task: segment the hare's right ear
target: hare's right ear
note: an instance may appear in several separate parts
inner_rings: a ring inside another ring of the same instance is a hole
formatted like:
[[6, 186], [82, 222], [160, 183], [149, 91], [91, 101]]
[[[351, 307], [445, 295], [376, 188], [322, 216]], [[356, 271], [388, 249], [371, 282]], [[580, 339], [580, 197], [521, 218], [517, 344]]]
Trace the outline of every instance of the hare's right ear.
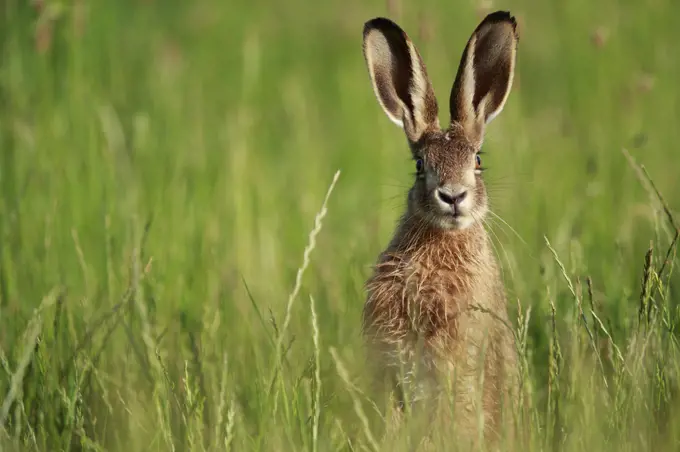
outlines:
[[479, 144], [483, 139], [484, 127], [503, 109], [511, 88], [514, 74], [518, 36], [515, 19], [507, 12], [499, 11], [490, 14], [480, 23], [471, 36], [464, 50], [456, 78], [451, 92], [450, 101], [451, 122], [461, 124], [468, 138]]
[[374, 91], [382, 107], [390, 119], [405, 130], [408, 140], [416, 143], [425, 131], [439, 128], [437, 103], [423, 62], [417, 50], [406, 34], [396, 23], [384, 18], [375, 18], [365, 24], [363, 34], [363, 50]]

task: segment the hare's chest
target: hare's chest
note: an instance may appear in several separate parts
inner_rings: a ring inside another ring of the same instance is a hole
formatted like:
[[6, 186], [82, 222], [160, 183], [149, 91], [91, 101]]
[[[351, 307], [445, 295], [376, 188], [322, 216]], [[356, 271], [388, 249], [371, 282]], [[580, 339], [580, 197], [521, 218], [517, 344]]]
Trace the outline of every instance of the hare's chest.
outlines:
[[419, 333], [432, 334], [437, 330], [443, 328], [450, 328], [470, 302], [470, 284], [466, 277], [467, 273], [464, 269], [454, 270], [447, 268], [432, 268], [416, 262], [410, 265], [405, 273], [402, 281], [404, 297], [405, 311], [413, 328], [417, 329]]
[[469, 278], [464, 271], [457, 272], [446, 268], [434, 268], [415, 262], [402, 266], [397, 276], [394, 272], [378, 273], [372, 283], [367, 312], [369, 317], [368, 322], [375, 327], [369, 330], [377, 333], [384, 363], [399, 375], [398, 379], [412, 400], [426, 399], [439, 392], [438, 377], [454, 373], [473, 375], [479, 367], [479, 344], [483, 343], [477, 333], [483, 330], [478, 311], [471, 309], [473, 287], [468, 284]]
[[427, 352], [423, 354], [429, 361], [438, 357], [446, 357], [445, 361], [450, 362], [452, 358], [459, 365], [464, 364], [472, 368], [477, 364], [477, 353], [479, 345], [484, 342], [484, 333], [488, 328], [488, 316], [484, 315], [488, 297], [485, 292], [471, 275], [469, 270], [458, 268], [458, 272], [447, 269], [432, 270], [414, 265], [412, 274], [404, 282], [404, 301], [405, 308], [402, 312], [407, 318], [405, 322], [408, 326], [409, 332], [406, 336], [414, 349], [423, 349]]

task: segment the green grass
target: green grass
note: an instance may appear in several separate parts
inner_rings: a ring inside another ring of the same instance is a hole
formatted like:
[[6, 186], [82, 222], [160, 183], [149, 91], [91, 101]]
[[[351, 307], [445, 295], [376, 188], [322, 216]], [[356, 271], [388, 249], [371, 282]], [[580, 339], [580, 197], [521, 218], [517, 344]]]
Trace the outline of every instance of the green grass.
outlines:
[[[225, 450], [227, 442], [233, 450], [369, 450], [382, 444], [381, 406], [367, 388], [360, 331], [363, 286], [402, 209], [412, 170], [404, 134], [386, 119], [373, 96], [361, 52], [362, 23], [375, 15], [390, 15], [410, 33], [424, 57], [446, 122], [447, 98], [464, 44], [481, 16], [474, 2], [440, 1], [392, 2], [324, 1], [50, 1], [40, 17], [28, 1], [6, 0], [0, 3], [0, 357], [0, 439], [2, 450]], [[492, 222], [524, 365], [531, 444], [523, 450], [677, 450], [680, 445], [680, 357], [676, 328], [679, 323], [674, 229], [641, 171], [621, 150], [625, 148], [649, 172], [672, 212], [679, 208], [677, 155], [680, 75], [678, 4], [675, 0], [537, 2], [510, 0], [493, 5], [513, 12], [522, 23], [516, 83], [503, 114], [490, 125], [484, 149], [493, 210], [504, 219]], [[294, 290], [310, 232], [337, 170], [342, 171], [327, 202], [325, 214], [298, 288]], [[39, 50], [34, 35], [50, 23], [48, 50]], [[639, 320], [640, 305], [649, 306], [652, 318]], [[593, 33], [603, 36], [603, 46], [593, 42]], [[415, 437], [399, 440], [404, 450]]]

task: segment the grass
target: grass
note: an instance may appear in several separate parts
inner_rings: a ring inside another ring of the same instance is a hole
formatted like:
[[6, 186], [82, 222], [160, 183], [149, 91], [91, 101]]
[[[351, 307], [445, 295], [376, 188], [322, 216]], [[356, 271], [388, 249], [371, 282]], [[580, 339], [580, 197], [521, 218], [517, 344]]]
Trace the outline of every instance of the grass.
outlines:
[[[384, 406], [366, 384], [360, 326], [364, 284], [401, 211], [412, 173], [404, 135], [385, 118], [373, 96], [361, 53], [362, 22], [376, 15], [390, 15], [408, 30], [424, 56], [446, 123], [446, 102], [463, 46], [483, 13], [482, 3], [440, 1], [225, 2], [83, 1], [33, 3], [3, 0], [0, 11], [0, 450], [371, 450], [383, 448]], [[492, 6], [513, 11], [521, 25], [517, 81], [503, 114], [490, 125], [485, 146], [494, 240], [503, 268], [527, 393], [524, 423], [532, 434], [524, 450], [677, 450], [680, 442], [677, 265], [677, 155], [680, 63], [675, 47], [680, 35], [675, 18], [680, 11], [674, 0], [537, 2], [510, 0]], [[418, 436], [407, 431], [393, 450], [405, 450]]]

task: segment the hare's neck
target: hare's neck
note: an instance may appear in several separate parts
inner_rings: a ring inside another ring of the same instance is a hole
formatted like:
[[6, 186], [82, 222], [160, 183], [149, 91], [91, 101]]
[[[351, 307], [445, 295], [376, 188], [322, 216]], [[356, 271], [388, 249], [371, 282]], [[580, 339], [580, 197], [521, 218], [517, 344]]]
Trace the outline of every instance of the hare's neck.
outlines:
[[459, 264], [466, 261], [477, 262], [484, 256], [488, 256], [489, 239], [486, 231], [482, 225], [477, 223], [463, 230], [445, 230], [431, 226], [425, 225], [421, 222], [407, 219], [403, 219], [398, 227], [398, 231], [389, 248], [394, 253], [400, 254], [404, 257], [417, 258], [439, 261], [443, 264], [452, 261]]

